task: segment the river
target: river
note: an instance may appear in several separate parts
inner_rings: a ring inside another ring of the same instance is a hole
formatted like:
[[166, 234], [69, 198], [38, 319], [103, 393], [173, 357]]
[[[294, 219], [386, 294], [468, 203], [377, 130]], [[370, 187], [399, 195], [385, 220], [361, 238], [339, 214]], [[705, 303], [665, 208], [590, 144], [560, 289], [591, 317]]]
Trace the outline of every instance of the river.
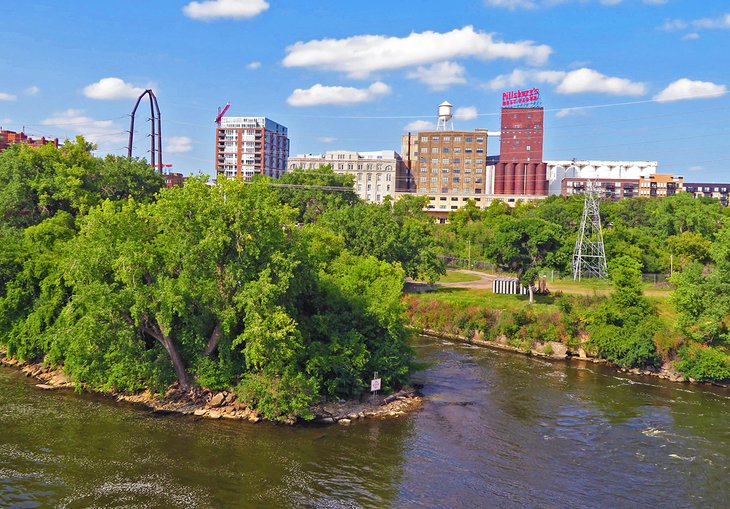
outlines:
[[159, 415], [137, 406], [117, 403], [104, 397], [67, 391], [43, 391], [18, 372], [0, 367], [0, 508], [174, 507], [280, 507], [636, 507], [640, 505], [682, 507], [727, 507], [730, 494], [730, 391], [715, 388], [675, 384], [652, 378], [628, 375], [597, 365], [540, 360], [422, 337], [415, 343], [419, 358], [431, 366], [415, 376], [428, 399], [422, 411], [398, 420], [357, 422], [349, 426], [281, 426]]

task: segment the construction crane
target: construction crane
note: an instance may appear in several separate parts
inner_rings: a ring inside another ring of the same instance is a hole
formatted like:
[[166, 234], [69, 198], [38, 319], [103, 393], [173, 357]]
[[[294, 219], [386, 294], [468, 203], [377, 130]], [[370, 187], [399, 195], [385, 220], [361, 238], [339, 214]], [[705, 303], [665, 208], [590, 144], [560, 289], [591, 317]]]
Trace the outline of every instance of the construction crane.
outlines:
[[219, 107], [218, 108], [218, 114], [215, 120], [215, 122], [219, 127], [221, 124], [221, 120], [224, 115], [230, 107], [230, 103], [227, 103], [223, 108]]

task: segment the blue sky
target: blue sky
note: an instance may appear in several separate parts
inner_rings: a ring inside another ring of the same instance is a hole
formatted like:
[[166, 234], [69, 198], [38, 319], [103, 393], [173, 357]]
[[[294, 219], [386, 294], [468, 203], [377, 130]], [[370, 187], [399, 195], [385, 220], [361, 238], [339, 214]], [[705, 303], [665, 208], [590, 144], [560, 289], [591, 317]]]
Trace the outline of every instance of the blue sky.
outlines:
[[[139, 93], [149, 87], [156, 91], [162, 115], [165, 161], [182, 173], [212, 173], [214, 154], [214, 121], [218, 106], [231, 102], [230, 115], [265, 115], [289, 128], [292, 154], [336, 150], [400, 150], [400, 134], [435, 122], [436, 105], [447, 99], [456, 108], [455, 128], [498, 130], [502, 90], [540, 87], [545, 114], [545, 159], [597, 159], [658, 160], [660, 172], [684, 175], [687, 181], [730, 181], [730, 128], [726, 119], [730, 111], [730, 3], [725, 0], [581, 0], [364, 1], [223, 0], [209, 1], [136, 0], [68, 1], [37, 0], [7, 4], [0, 19], [0, 126], [34, 136], [71, 137], [82, 133], [99, 145], [99, 153], [125, 154], [130, 112]], [[146, 116], [138, 112], [134, 154], [146, 158], [148, 149]], [[487, 150], [498, 154], [499, 142], [493, 137]]]

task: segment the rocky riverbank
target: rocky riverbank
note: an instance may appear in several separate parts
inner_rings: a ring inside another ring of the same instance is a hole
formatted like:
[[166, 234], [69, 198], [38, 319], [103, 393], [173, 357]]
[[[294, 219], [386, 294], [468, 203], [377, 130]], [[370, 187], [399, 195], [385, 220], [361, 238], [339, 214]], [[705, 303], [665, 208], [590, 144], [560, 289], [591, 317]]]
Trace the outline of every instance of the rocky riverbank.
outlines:
[[427, 329], [421, 329], [422, 333], [444, 339], [490, 348], [510, 351], [521, 354], [555, 360], [588, 362], [596, 364], [603, 364], [613, 367], [622, 372], [637, 375], [653, 376], [669, 381], [683, 383], [696, 383], [721, 387], [730, 388], [730, 384], [718, 382], [699, 382], [691, 378], [685, 377], [677, 371], [671, 362], [665, 361], [658, 370], [633, 368], [629, 369], [613, 365], [606, 360], [593, 356], [584, 349], [579, 347], [574, 351], [570, 350], [565, 344], [553, 341], [536, 343], [532, 349], [524, 349], [509, 345], [506, 337], [500, 336], [493, 340], [485, 340], [482, 334], [477, 333], [469, 337]]
[[[264, 420], [262, 416], [254, 409], [239, 401], [235, 393], [228, 391], [213, 391], [199, 387], [195, 387], [185, 392], [172, 385], [164, 395], [154, 394], [150, 391], [129, 394], [112, 392], [106, 395], [117, 400], [143, 405], [157, 412], [178, 413], [202, 418], [240, 420], [254, 423]], [[312, 409], [315, 416], [314, 423], [348, 425], [355, 421], [365, 419], [385, 419], [401, 417], [422, 407], [423, 397], [416, 389], [406, 388], [393, 395], [368, 396], [362, 401], [342, 401], [322, 403]], [[68, 379], [62, 369], [51, 369], [40, 363], [26, 363], [6, 356], [5, 351], [0, 350], [0, 364], [17, 369], [38, 381], [37, 387], [44, 390], [65, 389], [75, 389], [74, 383]]]

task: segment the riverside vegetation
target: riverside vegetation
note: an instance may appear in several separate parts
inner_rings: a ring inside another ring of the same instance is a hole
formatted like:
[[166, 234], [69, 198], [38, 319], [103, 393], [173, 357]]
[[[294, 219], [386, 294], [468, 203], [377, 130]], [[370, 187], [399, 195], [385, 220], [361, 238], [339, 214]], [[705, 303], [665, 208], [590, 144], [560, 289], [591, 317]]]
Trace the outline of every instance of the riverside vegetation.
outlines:
[[[662, 200], [631, 199], [602, 205], [614, 290], [610, 297], [538, 296], [533, 307], [517, 299], [498, 300], [493, 296], [464, 305], [450, 303], [439, 294], [401, 297], [405, 278], [434, 281], [445, 272], [437, 254], [465, 255], [469, 240], [473, 257], [490, 260], [530, 283], [544, 269], [564, 270], [568, 266], [583, 203], [576, 198], [553, 197], [539, 204], [519, 204], [513, 209], [497, 202], [482, 212], [472, 204], [451, 214], [449, 225], [435, 225], [422, 211], [428, 198], [408, 197], [379, 205], [362, 203], [353, 192], [332, 192], [325, 187], [352, 187], [352, 178], [324, 169], [290, 172], [274, 183], [263, 177], [248, 183], [226, 180], [209, 187], [202, 178], [190, 178], [183, 188], [162, 189], [163, 181], [144, 161], [92, 156], [92, 146], [80, 138], [59, 148], [14, 146], [0, 154], [0, 344], [10, 357], [62, 368], [78, 389], [119, 392], [166, 391], [172, 384], [178, 393], [195, 393], [202, 388], [227, 392], [270, 420], [311, 419], [313, 406], [365, 395], [372, 372], [380, 372], [385, 392], [401, 387], [415, 368], [406, 323], [466, 335], [501, 336], [521, 348], [548, 341], [587, 349], [619, 366], [652, 368], [671, 361], [683, 375], [699, 380], [729, 379], [730, 275], [730, 235], [726, 210], [715, 201], [680, 195]], [[642, 295], [641, 271], [665, 271], [672, 254], [677, 271], [671, 309]]]
[[[560, 345], [575, 353], [580, 352], [606, 360], [623, 368], [643, 369], [705, 382], [729, 382], [730, 378], [730, 224], [728, 210], [715, 199], [696, 199], [684, 193], [661, 199], [635, 198], [600, 203], [611, 282], [609, 295], [575, 295], [558, 291], [548, 296], [537, 296], [535, 305], [526, 305], [524, 297], [495, 295], [485, 291], [449, 290], [405, 297], [408, 319], [417, 327], [473, 338], [500, 339], [510, 346], [527, 352]], [[509, 272], [515, 273], [525, 284], [532, 284], [541, 272], [553, 270], [568, 274], [582, 211], [582, 197], [551, 197], [541, 203], [518, 204], [514, 209], [498, 202], [481, 211], [473, 203], [450, 214], [448, 224], [437, 227], [438, 244], [444, 254], [465, 258], [469, 248], [472, 259], [484, 259]], [[671, 268], [675, 271], [665, 289], [650, 298], [644, 294], [641, 272], [669, 273]], [[581, 286], [590, 290], [591, 282]]]
[[[63, 368], [76, 387], [99, 391], [131, 392], [149, 389], [163, 394], [173, 381], [179, 394], [208, 389], [235, 392], [237, 399], [271, 420], [311, 419], [314, 404], [366, 394], [373, 371], [380, 372], [384, 391], [392, 391], [406, 383], [414, 364], [400, 299], [405, 277], [435, 280], [444, 270], [434, 247], [433, 224], [420, 212], [423, 204], [406, 200], [396, 204], [372, 205], [360, 203], [355, 193], [274, 187], [265, 177], [250, 183], [225, 180], [211, 187], [201, 178], [190, 178], [184, 187], [163, 190], [163, 179], [144, 162], [111, 156], [102, 159], [92, 156], [93, 146], [79, 138], [58, 148], [14, 146], [0, 154], [0, 341], [10, 357]], [[307, 184], [352, 187], [352, 179], [323, 170], [307, 177]], [[276, 183], [297, 183], [303, 176], [293, 172]]]

